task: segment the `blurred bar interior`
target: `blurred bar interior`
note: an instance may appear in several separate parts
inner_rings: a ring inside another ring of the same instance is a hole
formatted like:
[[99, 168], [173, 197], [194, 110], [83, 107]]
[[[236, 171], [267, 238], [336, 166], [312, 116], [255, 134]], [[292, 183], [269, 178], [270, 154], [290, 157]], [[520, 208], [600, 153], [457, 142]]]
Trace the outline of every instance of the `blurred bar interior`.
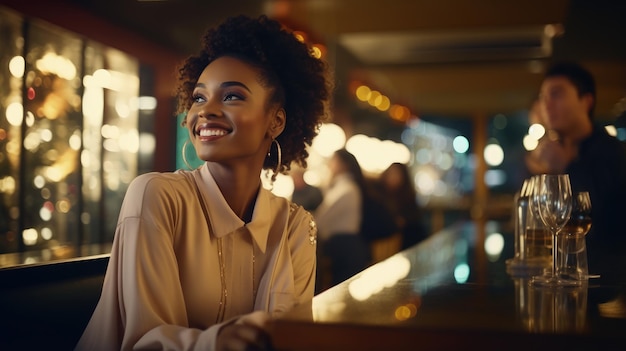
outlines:
[[[140, 173], [184, 168], [180, 155], [185, 136], [174, 115], [175, 65], [197, 49], [203, 30], [234, 14], [267, 15], [281, 20], [331, 64], [337, 78], [331, 122], [323, 126], [312, 147], [307, 180], [315, 185], [325, 182], [324, 161], [336, 148], [344, 146], [356, 155], [367, 175], [374, 177], [394, 161], [409, 164], [430, 234], [463, 220], [510, 222], [513, 196], [527, 174], [521, 157], [536, 144], [536, 136], [529, 132], [529, 109], [535, 99], [543, 71], [552, 59], [576, 59], [589, 68], [596, 77], [598, 88], [596, 117], [615, 137], [626, 140], [626, 30], [623, 17], [626, 6], [620, 1], [540, 0], [509, 2], [486, 0], [403, 1], [323, 0], [240, 0], [227, 3], [188, 0], [69, 0], [43, 1], [2, 0], [0, 8], [0, 141], [0, 268], [108, 253], [121, 201], [129, 182]], [[287, 175], [278, 180], [274, 191], [288, 197], [294, 189]]]

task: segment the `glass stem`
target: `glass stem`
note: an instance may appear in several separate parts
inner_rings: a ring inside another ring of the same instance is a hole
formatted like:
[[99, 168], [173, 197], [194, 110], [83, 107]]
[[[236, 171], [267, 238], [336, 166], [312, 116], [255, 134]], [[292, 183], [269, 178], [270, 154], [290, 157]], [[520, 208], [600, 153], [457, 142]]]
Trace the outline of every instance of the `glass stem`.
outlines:
[[554, 230], [553, 233], [552, 254], [552, 278], [556, 280], [557, 255], [558, 251], [557, 237], [558, 239], [558, 230]]

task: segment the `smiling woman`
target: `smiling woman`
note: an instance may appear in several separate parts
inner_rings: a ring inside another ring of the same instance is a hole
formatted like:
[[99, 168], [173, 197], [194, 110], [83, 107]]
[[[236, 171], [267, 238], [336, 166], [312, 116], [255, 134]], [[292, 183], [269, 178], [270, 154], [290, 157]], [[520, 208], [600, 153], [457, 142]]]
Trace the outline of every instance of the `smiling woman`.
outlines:
[[326, 64], [312, 56], [310, 50], [277, 22], [266, 17], [252, 18], [241, 16], [228, 19], [218, 27], [207, 32], [200, 53], [187, 59], [179, 70], [179, 108], [191, 142], [203, 164], [195, 170], [144, 174], [133, 181], [124, 199], [100, 301], [76, 349], [190, 349], [226, 350], [242, 346], [266, 349], [270, 342], [264, 328], [267, 320], [294, 305], [312, 298], [314, 291], [316, 260], [316, 227], [310, 214], [301, 207], [273, 194], [261, 186], [261, 169], [273, 170], [275, 175], [289, 169], [292, 161], [306, 167], [307, 151], [325, 115], [330, 88]]

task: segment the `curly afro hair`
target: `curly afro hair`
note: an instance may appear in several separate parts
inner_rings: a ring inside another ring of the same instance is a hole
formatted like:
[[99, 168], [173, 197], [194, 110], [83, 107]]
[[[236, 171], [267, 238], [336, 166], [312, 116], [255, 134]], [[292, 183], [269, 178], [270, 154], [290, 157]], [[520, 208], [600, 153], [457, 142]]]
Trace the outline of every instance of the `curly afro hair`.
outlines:
[[275, 139], [280, 143], [282, 151], [281, 165], [277, 165], [278, 161], [277, 153], [271, 152], [272, 156], [265, 159], [263, 168], [277, 170], [279, 174], [288, 171], [293, 161], [303, 167], [307, 166], [306, 159], [308, 155], [307, 148], [318, 133], [320, 124], [327, 118], [327, 110], [332, 88], [327, 64], [311, 55], [311, 50], [278, 22], [263, 15], [257, 18], [252, 18], [243, 15], [230, 18], [217, 27], [209, 29], [204, 36], [199, 54], [187, 58], [179, 69], [179, 83], [177, 88], [178, 104], [178, 113], [185, 113], [191, 107], [193, 90], [201, 73], [213, 61], [224, 56], [234, 57], [258, 68], [261, 73], [261, 83], [272, 90], [270, 97], [270, 106], [276, 104], [285, 110], [286, 118], [285, 130]]

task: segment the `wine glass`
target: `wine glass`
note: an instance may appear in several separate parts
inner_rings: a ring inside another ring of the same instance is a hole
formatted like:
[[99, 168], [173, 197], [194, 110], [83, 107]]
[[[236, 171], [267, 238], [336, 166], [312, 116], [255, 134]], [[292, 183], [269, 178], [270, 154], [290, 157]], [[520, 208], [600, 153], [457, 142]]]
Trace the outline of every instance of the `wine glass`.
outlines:
[[592, 223], [591, 212], [592, 210], [590, 196], [588, 192], [574, 192], [572, 198], [572, 208], [570, 218], [558, 235], [559, 247], [558, 245], [557, 272], [560, 279], [570, 280], [580, 283], [588, 278], [588, 272], [585, 236], [590, 230]]
[[557, 261], [557, 234], [563, 227], [570, 218], [572, 203], [572, 195], [569, 175], [565, 174], [552, 175], [548, 174], [542, 174], [536, 180], [533, 195], [533, 204], [537, 207], [538, 213], [543, 223], [550, 229], [552, 236], [552, 263], [551, 270], [540, 276], [536, 276], [531, 279], [531, 282], [536, 285], [547, 286], [552, 286], [567, 285], [567, 281], [559, 279], [556, 273]]

